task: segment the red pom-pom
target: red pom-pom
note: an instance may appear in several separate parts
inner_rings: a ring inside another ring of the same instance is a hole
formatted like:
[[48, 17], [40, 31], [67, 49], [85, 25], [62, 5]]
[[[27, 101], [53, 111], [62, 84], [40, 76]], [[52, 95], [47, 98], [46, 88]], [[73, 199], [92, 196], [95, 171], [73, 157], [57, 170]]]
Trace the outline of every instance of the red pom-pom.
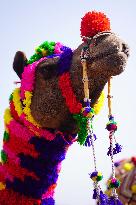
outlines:
[[134, 164], [136, 167], [136, 157], [132, 157], [131, 160]]
[[93, 12], [90, 12], [86, 13], [84, 17], [82, 18], [80, 32], [81, 30], [81, 37], [85, 36], [86, 37], [92, 37], [98, 33], [101, 32], [106, 31], [110, 31], [110, 22], [109, 20], [104, 13], [92, 11]]

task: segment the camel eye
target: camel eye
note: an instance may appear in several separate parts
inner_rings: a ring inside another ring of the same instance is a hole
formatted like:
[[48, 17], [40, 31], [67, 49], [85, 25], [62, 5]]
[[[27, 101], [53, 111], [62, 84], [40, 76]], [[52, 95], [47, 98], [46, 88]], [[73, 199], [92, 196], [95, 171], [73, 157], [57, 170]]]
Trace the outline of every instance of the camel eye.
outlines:
[[52, 59], [53, 58], [49, 59], [40, 63], [38, 66], [39, 67], [38, 69], [39, 71], [43, 76], [45, 80], [50, 79], [51, 79], [55, 76], [57, 76], [57, 70], [58, 58], [54, 58]]
[[50, 65], [44, 66], [44, 65], [39, 68], [41, 69], [39, 69], [41, 74], [43, 75], [44, 79], [47, 79], [45, 80], [53, 78], [57, 73], [56, 65], [52, 64]]
[[97, 45], [103, 42], [104, 39], [106, 39], [107, 35], [102, 35], [98, 36], [95, 40], [95, 44]]
[[93, 40], [95, 41], [95, 45], [97, 45], [103, 42], [103, 41], [112, 33], [108, 32], [103, 33], [105, 32], [101, 33], [97, 35], [96, 34], [96, 38], [95, 36]]

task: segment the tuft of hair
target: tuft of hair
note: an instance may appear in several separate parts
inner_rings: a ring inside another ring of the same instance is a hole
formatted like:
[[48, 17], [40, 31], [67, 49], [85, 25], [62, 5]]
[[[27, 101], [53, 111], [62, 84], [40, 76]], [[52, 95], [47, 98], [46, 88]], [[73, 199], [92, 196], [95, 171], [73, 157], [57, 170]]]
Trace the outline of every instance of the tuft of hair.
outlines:
[[105, 31], [110, 31], [110, 21], [104, 13], [100, 12], [93, 11], [91, 12], [86, 13], [84, 17], [83, 17], [81, 21], [81, 25], [80, 30], [82, 39], [84, 42], [84, 40], [83, 36], [87, 37], [91, 37], [90, 38], [96, 35], [97, 33]]

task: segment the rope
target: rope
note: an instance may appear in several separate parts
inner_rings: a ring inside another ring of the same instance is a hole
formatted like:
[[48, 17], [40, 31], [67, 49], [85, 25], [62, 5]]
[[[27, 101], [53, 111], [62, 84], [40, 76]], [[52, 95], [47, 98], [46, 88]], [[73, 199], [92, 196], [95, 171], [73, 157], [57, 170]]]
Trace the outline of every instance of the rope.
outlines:
[[[114, 178], [116, 177], [115, 174], [114, 158], [113, 149], [114, 149], [113, 144], [113, 140], [114, 138], [116, 142], [115, 136], [114, 135], [115, 131], [110, 131], [109, 136], [110, 142], [111, 152], [111, 156], [112, 170], [112, 178]], [[112, 114], [112, 100], [113, 96], [111, 94], [111, 82], [112, 76], [108, 81], [108, 97], [107, 95], [108, 101], [108, 106], [109, 118]], [[116, 197], [117, 199], [117, 195], [116, 190], [114, 187], [112, 190], [112, 196]]]
[[88, 81], [87, 68], [87, 64], [86, 60], [84, 60], [82, 61], [83, 71], [83, 79], [82, 80], [84, 84], [84, 90], [85, 98], [89, 99], [89, 90]]
[[108, 104], [109, 116], [112, 114], [112, 108], [111, 110], [112, 104], [112, 100], [110, 100], [114, 97], [112, 96], [111, 95], [111, 82], [112, 76], [108, 81], [108, 95], [107, 96], [108, 100]]

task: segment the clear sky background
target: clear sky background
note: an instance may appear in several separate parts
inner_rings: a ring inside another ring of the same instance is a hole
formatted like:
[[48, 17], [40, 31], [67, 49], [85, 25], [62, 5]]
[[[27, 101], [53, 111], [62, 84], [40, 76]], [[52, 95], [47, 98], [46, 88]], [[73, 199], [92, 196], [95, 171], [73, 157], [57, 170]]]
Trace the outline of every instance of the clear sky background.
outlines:
[[[121, 154], [115, 157], [119, 159], [135, 155], [136, 147], [136, 137], [135, 133], [136, 121], [136, 90], [136, 34], [136, 0], [68, 0], [70, 1], [62, 0], [38, 0], [25, 0], [21, 1], [13, 0], [0, 0], [0, 55], [0, 128], [0, 142], [2, 142], [4, 128], [3, 121], [3, 114], [5, 109], [8, 105], [8, 99], [10, 94], [15, 87], [13, 82], [19, 79], [13, 71], [12, 66], [13, 59], [16, 51], [20, 50], [24, 51], [29, 58], [34, 53], [34, 48], [45, 40], [54, 41], [59, 41], [72, 48], [76, 48], [81, 43], [80, 34], [80, 27], [81, 17], [83, 17], [86, 12], [93, 10], [101, 11], [105, 12], [110, 19], [113, 32], [118, 34], [130, 45], [131, 53], [125, 72], [113, 80], [113, 92], [114, 98], [113, 103], [113, 107], [115, 118], [118, 122], [119, 126], [116, 135], [120, 143], [122, 143], [124, 148]], [[62, 168], [56, 191], [56, 205], [95, 205], [94, 201], [91, 199], [92, 195], [92, 183], [89, 178], [88, 173], [92, 171], [93, 169], [92, 153], [90, 149], [82, 148], [77, 144], [74, 144], [70, 149], [64, 162]], [[109, 144], [108, 143], [108, 134], [105, 129], [105, 125], [107, 121], [107, 101], [101, 113], [96, 117], [94, 125], [98, 139], [96, 143], [96, 151], [99, 170], [103, 172], [104, 176], [104, 180], [102, 182], [102, 187], [104, 187], [105, 182], [111, 171], [110, 160], [106, 155]], [[105, 92], [107, 91], [105, 87]]]

